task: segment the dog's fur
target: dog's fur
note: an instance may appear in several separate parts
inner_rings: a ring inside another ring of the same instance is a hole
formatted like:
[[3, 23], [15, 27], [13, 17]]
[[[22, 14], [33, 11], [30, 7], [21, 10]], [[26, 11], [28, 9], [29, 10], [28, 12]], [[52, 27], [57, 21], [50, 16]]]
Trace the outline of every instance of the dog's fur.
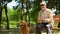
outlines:
[[29, 30], [28, 23], [25, 21], [21, 21], [20, 24], [20, 34], [29, 34], [30, 28]]

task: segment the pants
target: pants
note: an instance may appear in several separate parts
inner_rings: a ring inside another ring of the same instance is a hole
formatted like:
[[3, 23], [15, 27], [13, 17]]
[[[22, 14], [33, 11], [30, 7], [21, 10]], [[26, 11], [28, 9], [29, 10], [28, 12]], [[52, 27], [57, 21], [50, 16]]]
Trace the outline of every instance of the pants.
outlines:
[[[43, 28], [43, 27], [46, 28], [47, 30], [46, 30], [47, 34], [51, 34], [51, 25], [48, 25], [48, 23], [38, 23], [38, 24], [36, 24], [36, 32], [37, 32], [37, 34], [41, 34], [41, 29], [40, 28]], [[47, 26], [48, 25], [48, 26]]]

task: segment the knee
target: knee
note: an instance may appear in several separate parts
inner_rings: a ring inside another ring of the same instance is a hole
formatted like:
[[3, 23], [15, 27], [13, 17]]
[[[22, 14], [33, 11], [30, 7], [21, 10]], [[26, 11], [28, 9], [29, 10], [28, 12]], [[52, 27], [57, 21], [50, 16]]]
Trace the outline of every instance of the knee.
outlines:
[[45, 26], [48, 28], [50, 28], [52, 26], [49, 24]]
[[46, 25], [47, 28], [51, 27], [47, 25]]

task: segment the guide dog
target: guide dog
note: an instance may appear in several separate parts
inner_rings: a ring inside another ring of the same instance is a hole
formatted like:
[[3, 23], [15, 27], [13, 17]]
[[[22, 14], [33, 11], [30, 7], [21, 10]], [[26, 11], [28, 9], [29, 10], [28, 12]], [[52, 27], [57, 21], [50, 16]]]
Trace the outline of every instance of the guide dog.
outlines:
[[20, 24], [20, 34], [29, 34], [30, 28], [28, 27], [28, 23], [25, 21], [21, 21]]

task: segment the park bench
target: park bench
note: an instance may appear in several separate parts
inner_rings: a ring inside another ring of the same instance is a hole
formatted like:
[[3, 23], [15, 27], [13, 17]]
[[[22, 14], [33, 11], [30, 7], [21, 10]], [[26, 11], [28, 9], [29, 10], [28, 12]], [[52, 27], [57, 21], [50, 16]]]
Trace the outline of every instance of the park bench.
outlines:
[[[55, 15], [57, 16], [53, 16], [54, 22], [55, 23], [60, 23], [60, 15]], [[52, 27], [52, 30], [60, 30], [60, 28]]]
[[[55, 23], [60, 23], [60, 15], [55, 15], [57, 16], [53, 16], [54, 22]], [[52, 26], [51, 29], [54, 30], [60, 30], [60, 28], [59, 28]], [[43, 27], [44, 28], [40, 28], [40, 29], [45, 30], [47, 29]]]

